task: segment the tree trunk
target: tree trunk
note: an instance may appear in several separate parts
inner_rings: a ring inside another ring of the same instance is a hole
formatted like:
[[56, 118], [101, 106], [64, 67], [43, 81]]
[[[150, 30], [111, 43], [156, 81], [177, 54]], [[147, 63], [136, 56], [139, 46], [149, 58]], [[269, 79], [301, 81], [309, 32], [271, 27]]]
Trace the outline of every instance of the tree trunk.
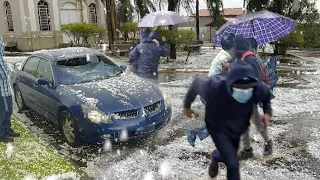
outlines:
[[110, 0], [111, 2], [111, 7], [110, 5], [111, 9], [111, 17], [112, 25], [113, 39], [115, 40], [119, 39], [117, 38], [117, 34], [116, 27], [117, 27], [116, 22], [116, 17], [115, 4], [115, 0]]
[[[276, 6], [276, 13], [283, 15], [284, 13], [283, 14], [284, 1], [282, 0], [275, 0]], [[282, 50], [283, 51], [282, 49], [283, 47], [281, 43], [280, 45], [278, 41], [276, 41], [275, 44], [274, 55], [278, 55], [281, 54]]]
[[129, 37], [129, 35], [126, 31], [124, 34], [124, 41], [128, 41]]
[[243, 14], [247, 13], [246, 12], [246, 3], [247, 5], [246, 1], [248, 0], [244, 0], [243, 3]]
[[[170, 58], [172, 59], [176, 59], [176, 45], [174, 43], [170, 43]], [[168, 3], [168, 11], [175, 11], [177, 4], [178, 4], [177, 0], [169, 0]], [[169, 26], [169, 30], [172, 31], [176, 31], [176, 28], [173, 26]]]
[[198, 42], [200, 39], [199, 23], [199, 0], [196, 0], [196, 36]]
[[117, 38], [116, 37], [116, 27], [115, 10], [115, 1], [113, 0], [106, 0], [107, 19], [108, 29], [109, 48], [110, 49], [111, 49], [114, 42]]
[[277, 42], [275, 42], [275, 46], [273, 55], [276, 56], [279, 54], [279, 43]]
[[107, 23], [108, 35], [109, 47], [110, 51], [112, 49], [112, 45], [114, 42], [112, 30], [112, 26], [110, 6], [110, 0], [106, 0], [106, 8], [107, 14], [106, 19]]

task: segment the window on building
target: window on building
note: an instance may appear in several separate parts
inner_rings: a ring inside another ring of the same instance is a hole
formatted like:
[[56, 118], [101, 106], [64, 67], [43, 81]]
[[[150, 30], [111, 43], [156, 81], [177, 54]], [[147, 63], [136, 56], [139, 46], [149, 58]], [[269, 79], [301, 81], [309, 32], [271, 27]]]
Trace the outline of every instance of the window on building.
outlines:
[[39, 26], [41, 31], [49, 31], [51, 30], [50, 21], [50, 17], [49, 6], [47, 2], [42, 0], [37, 4], [38, 12]]
[[8, 1], [5, 1], [4, 3], [5, 17], [7, 25], [8, 32], [9, 31], [14, 31], [13, 23], [12, 14], [11, 7]]
[[93, 3], [92, 2], [89, 6], [89, 22], [95, 24], [97, 24], [97, 9], [95, 4]]

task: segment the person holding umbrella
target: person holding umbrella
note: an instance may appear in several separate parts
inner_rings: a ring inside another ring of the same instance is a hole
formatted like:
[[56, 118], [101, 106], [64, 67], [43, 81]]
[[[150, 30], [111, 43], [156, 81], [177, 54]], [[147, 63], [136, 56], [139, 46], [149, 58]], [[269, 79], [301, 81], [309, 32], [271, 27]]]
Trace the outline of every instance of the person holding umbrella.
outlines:
[[135, 52], [134, 50], [138, 44], [139, 44], [147, 38], [149, 38], [149, 35], [151, 31], [151, 28], [141, 28], [140, 33], [141, 38], [139, 42], [134, 45], [134, 46], [130, 48], [129, 56], [129, 60], [130, 66], [129, 73], [135, 73], [137, 72], [138, 64], [137, 59], [134, 52]]
[[[158, 83], [158, 69], [160, 57], [167, 57], [170, 55], [169, 46], [165, 38], [160, 36], [160, 33], [157, 31], [152, 31], [149, 35], [149, 37], [144, 40], [133, 49], [131, 53], [131, 61], [136, 61], [138, 65], [137, 66], [137, 75], [150, 81], [154, 83]], [[169, 11], [156, 11], [158, 12], [153, 12], [147, 15], [142, 18], [141, 22], [139, 22], [138, 27], [146, 27], [151, 28], [165, 26], [175, 25], [188, 22], [187, 20], [175, 12]]]
[[[289, 18], [269, 11], [264, 10], [257, 12], [250, 12], [246, 14], [238, 16], [233, 20], [228, 22], [219, 28], [214, 38], [215, 44], [220, 45], [223, 35], [227, 33], [233, 33], [237, 36], [238, 35], [243, 35], [242, 38], [238, 38], [238, 44], [237, 48], [236, 55], [241, 62], [244, 51], [238, 51], [240, 50], [244, 50], [248, 51], [248, 49], [242, 45], [247, 44], [246, 40], [242, 40], [245, 38], [254, 38], [258, 45], [266, 44], [279, 39], [285, 36], [293, 31], [296, 25], [296, 21]], [[262, 79], [266, 81], [268, 79], [270, 85], [270, 79], [269, 79], [266, 71], [262, 72], [259, 64], [257, 64], [256, 58], [250, 55], [242, 60], [252, 65], [253, 69], [258, 75], [260, 80]], [[268, 155], [272, 153], [272, 142], [267, 136], [267, 132], [263, 129], [263, 135], [266, 142], [264, 150], [264, 154]], [[240, 153], [240, 157], [250, 157], [253, 155], [252, 150], [247, 143], [249, 138], [246, 132], [245, 136], [248, 151], [243, 151]], [[254, 113], [256, 115], [254, 119], [258, 120], [259, 118], [258, 114]], [[273, 83], [274, 85], [277, 79], [273, 78]], [[254, 110], [256, 112], [257, 106], [256, 108], [256, 104]], [[261, 74], [265, 75], [262, 78]]]
[[[132, 62], [136, 62], [137, 71], [136, 72], [138, 76], [143, 78], [152, 83], [158, 84], [158, 67], [160, 62], [160, 58], [163, 57], [167, 57], [170, 55], [169, 46], [164, 37], [160, 38], [160, 34], [159, 31], [151, 31], [151, 32], [147, 38], [142, 39], [140, 43], [130, 52], [130, 61]], [[161, 40], [163, 41], [163, 45], [159, 45]]]
[[[237, 55], [237, 59], [239, 63], [242, 60], [252, 66], [253, 69], [258, 76], [259, 80], [263, 82], [263, 78], [261, 69], [262, 65], [262, 63], [259, 58], [257, 51], [258, 46], [256, 41], [254, 38], [250, 38], [244, 39], [242, 35], [237, 35], [235, 39], [235, 44]], [[268, 133], [267, 125], [263, 123], [262, 124], [261, 118], [258, 111], [258, 107], [256, 103], [253, 108], [253, 113], [251, 119], [253, 123], [256, 127], [259, 133], [260, 133], [264, 140], [264, 150], [263, 154], [266, 156], [272, 154], [272, 141], [269, 136]], [[247, 159], [253, 157], [253, 150], [251, 146], [249, 132], [249, 127], [248, 129], [243, 135], [242, 141], [243, 143], [243, 148], [240, 152], [239, 155], [239, 159], [242, 160]], [[251, 55], [244, 57], [246, 52], [251, 52], [255, 54]], [[268, 84], [266, 83], [266, 85], [270, 85]]]

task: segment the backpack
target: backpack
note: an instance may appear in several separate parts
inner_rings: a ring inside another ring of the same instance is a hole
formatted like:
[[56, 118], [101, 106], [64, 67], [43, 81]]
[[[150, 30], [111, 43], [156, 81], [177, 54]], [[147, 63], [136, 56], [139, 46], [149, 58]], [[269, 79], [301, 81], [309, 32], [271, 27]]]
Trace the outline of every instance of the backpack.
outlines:
[[276, 85], [278, 81], [278, 73], [276, 68], [277, 64], [277, 60], [276, 57], [272, 56], [270, 57], [269, 57], [265, 60], [262, 62], [265, 66], [267, 70], [268, 75], [270, 83], [270, 89], [273, 90], [273, 89]]
[[[270, 81], [269, 79], [267, 70], [265, 64], [258, 62], [258, 60], [256, 60], [256, 61], [260, 67], [261, 73], [263, 80], [263, 82], [269, 86], [270, 86]], [[255, 56], [255, 54], [254, 53], [250, 51], [246, 51], [242, 56], [241, 58], [241, 62], [244, 62], [246, 57], [250, 56], [251, 55]]]

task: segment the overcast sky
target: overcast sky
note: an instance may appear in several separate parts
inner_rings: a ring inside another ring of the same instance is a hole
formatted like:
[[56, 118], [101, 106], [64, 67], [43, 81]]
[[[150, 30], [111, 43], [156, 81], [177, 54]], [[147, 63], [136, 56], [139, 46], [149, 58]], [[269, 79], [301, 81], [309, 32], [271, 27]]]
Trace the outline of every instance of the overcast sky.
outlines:
[[[243, 4], [243, 0], [223, 0], [223, 4], [224, 8], [242, 8]], [[200, 9], [207, 9], [206, 0], [199, 0], [200, 4]], [[180, 14], [183, 15], [187, 15], [187, 14], [185, 10], [181, 8], [180, 10]], [[162, 8], [167, 8], [168, 7], [164, 5]], [[132, 2], [133, 4], [133, 0], [131, 0]], [[163, 10], [165, 9], [161, 9]]]
[[[240, 8], [238, 7], [242, 8], [243, 4], [243, 0], [223, 0], [223, 4], [224, 8]], [[200, 9], [207, 9], [206, 0], [200, 0]], [[180, 11], [181, 16], [182, 15], [186, 15], [186, 13], [182, 8]]]
[[[243, 0], [223, 0], [223, 4], [224, 8], [233, 8], [242, 7], [243, 3]], [[200, 0], [200, 9], [207, 9], [206, 2], [205, 4], [206, 0]]]

